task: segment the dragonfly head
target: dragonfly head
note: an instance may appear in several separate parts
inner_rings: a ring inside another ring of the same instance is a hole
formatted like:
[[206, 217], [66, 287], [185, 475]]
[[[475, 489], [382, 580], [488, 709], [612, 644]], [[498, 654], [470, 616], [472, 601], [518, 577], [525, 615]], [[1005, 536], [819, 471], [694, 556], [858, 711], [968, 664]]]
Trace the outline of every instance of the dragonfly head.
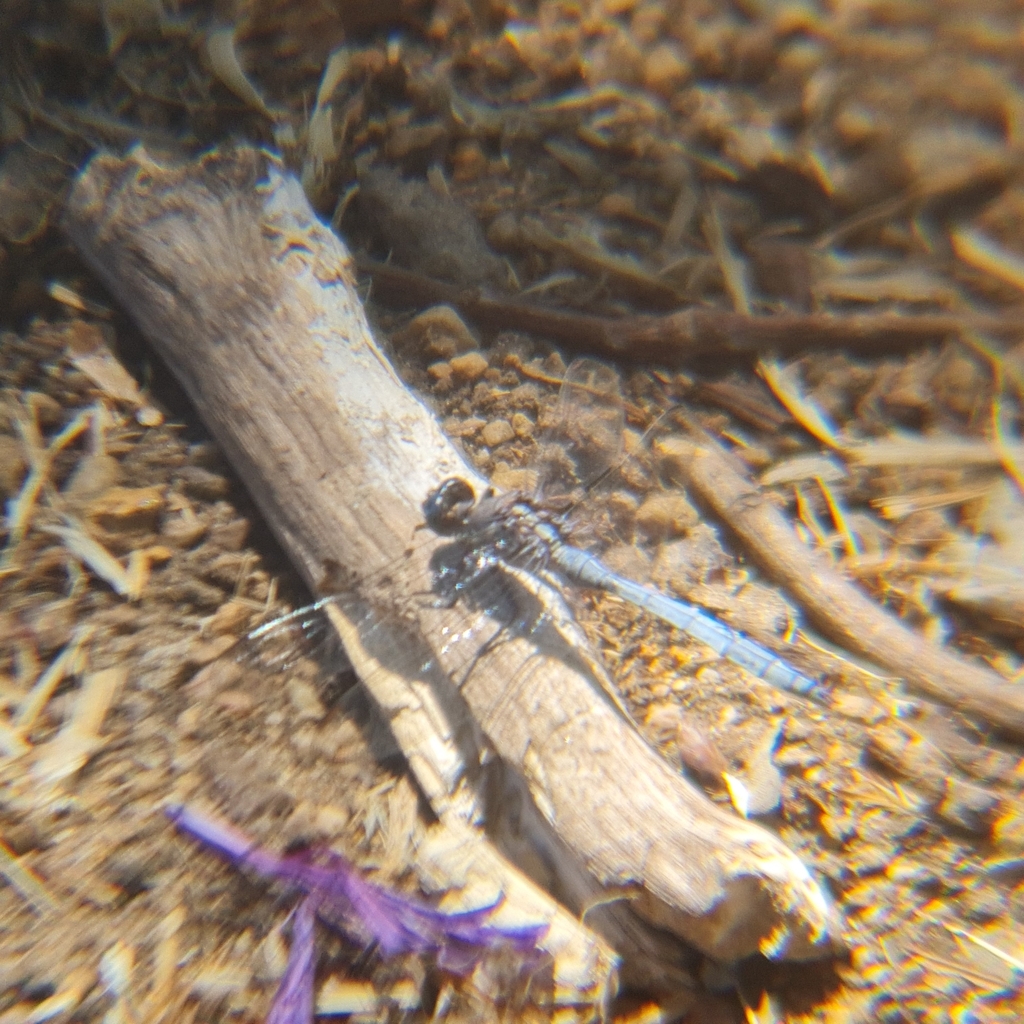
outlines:
[[467, 528], [469, 516], [476, 502], [475, 493], [467, 481], [458, 477], [453, 477], [446, 480], [437, 488], [429, 494], [422, 506], [427, 526], [437, 534], [443, 536], [451, 536], [459, 533]]

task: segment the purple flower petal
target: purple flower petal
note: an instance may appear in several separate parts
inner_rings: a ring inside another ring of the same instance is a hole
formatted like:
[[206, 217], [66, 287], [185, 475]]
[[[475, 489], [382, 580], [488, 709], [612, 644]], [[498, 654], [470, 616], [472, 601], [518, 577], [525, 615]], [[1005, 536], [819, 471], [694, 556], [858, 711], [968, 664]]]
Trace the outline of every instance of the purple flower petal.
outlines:
[[529, 957], [537, 954], [539, 942], [547, 932], [547, 925], [504, 927], [485, 923], [502, 901], [468, 911], [447, 913], [364, 879], [356, 868], [338, 854], [329, 851], [316, 858], [310, 853], [280, 857], [260, 848], [231, 825], [191, 808], [178, 806], [167, 809], [168, 816], [183, 831], [210, 846], [237, 865], [250, 868], [263, 875], [294, 884], [317, 899], [316, 913], [324, 922], [363, 942], [375, 942], [385, 956], [411, 952], [435, 954], [441, 966], [455, 973], [467, 973], [488, 950], [508, 947]]
[[452, 913], [442, 911], [364, 879], [356, 868], [336, 853], [329, 852], [323, 855], [324, 863], [316, 863], [308, 853], [281, 858], [274, 873], [276, 877], [293, 882], [310, 892], [317, 892], [323, 900], [319, 912], [322, 919], [346, 931], [357, 930], [367, 932], [386, 956], [409, 952], [438, 954], [455, 945], [463, 946], [474, 964], [486, 949], [510, 947], [526, 953], [533, 953], [547, 926], [498, 927], [486, 923], [502, 900], [472, 910]]
[[266, 1024], [308, 1024], [313, 1020], [315, 959], [314, 944], [314, 925], [318, 902], [315, 896], [307, 896], [298, 904], [292, 926], [292, 940], [287, 967], [266, 1020]]

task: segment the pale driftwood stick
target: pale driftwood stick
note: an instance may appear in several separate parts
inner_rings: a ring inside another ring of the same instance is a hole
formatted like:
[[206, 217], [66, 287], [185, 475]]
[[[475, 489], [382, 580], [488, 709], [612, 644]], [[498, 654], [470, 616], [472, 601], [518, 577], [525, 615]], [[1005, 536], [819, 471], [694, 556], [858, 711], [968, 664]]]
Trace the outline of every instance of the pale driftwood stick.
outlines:
[[659, 443], [659, 451], [676, 470], [682, 483], [737, 534], [754, 560], [760, 563], [772, 579], [788, 590], [806, 611], [818, 629], [851, 651], [865, 656], [880, 667], [904, 679], [910, 687], [1004, 733], [1024, 739], [1024, 687], [1008, 683], [990, 669], [931, 643], [877, 604], [799, 539], [792, 527], [735, 465], [726, 452], [704, 432], [693, 427], [694, 439], [671, 437]]
[[[552, 656], [535, 635], [485, 647], [496, 625], [481, 614], [470, 632], [480, 647], [468, 676], [444, 639], [466, 626], [467, 610], [434, 608], [421, 594], [435, 543], [423, 543], [421, 503], [442, 478], [457, 473], [482, 486], [425, 406], [407, 391], [375, 345], [355, 293], [349, 253], [311, 211], [298, 184], [264, 153], [243, 149], [178, 168], [162, 166], [137, 149], [127, 160], [98, 156], [81, 176], [69, 199], [65, 225], [77, 246], [172, 366], [303, 576], [315, 590], [340, 577], [349, 580], [353, 595], [338, 612], [344, 641], [371, 692], [381, 701], [425, 791], [441, 816], [473, 814], [474, 767], [458, 757], [472, 731], [456, 711], [461, 706], [497, 753], [524, 778], [545, 828], [529, 838], [543, 847], [564, 891], [579, 896], [594, 888], [576, 870], [624, 897], [609, 910], [627, 908], [723, 961], [758, 951], [789, 959], [821, 956], [830, 949], [835, 927], [831, 907], [800, 861], [771, 833], [718, 808], [664, 763], [606, 697], [583, 659]], [[388, 631], [369, 627], [361, 610], [372, 610]], [[442, 671], [421, 670], [425, 650]]]
[[[198, 403], [215, 402], [203, 409], [207, 422], [242, 472], [268, 517], [287, 494], [263, 483], [269, 465], [290, 467], [280, 487], [301, 478], [316, 492], [316, 468], [289, 458], [290, 446], [314, 442], [316, 410], [325, 410], [333, 426], [339, 399], [329, 391], [345, 367], [318, 366], [320, 355], [308, 323], [294, 333], [307, 342], [307, 363], [296, 370], [283, 349], [291, 344], [288, 318], [303, 315], [302, 303], [302, 276], [279, 319], [267, 307], [284, 278], [260, 229], [265, 222], [274, 222], [284, 248], [301, 239], [301, 226], [287, 214], [289, 201], [299, 200], [298, 214], [323, 230], [306, 206], [300, 187], [276, 177], [286, 211], [275, 218], [261, 204], [277, 195], [273, 186], [258, 194], [254, 189], [266, 167], [262, 155], [244, 150], [236, 158], [173, 169], [151, 162], [141, 149], [127, 161], [97, 158], [66, 210], [68, 231], [90, 241], [89, 258], [99, 261], [109, 252], [119, 254], [112, 264], [96, 266], [143, 325]], [[351, 659], [384, 713], [442, 824], [415, 853], [415, 869], [434, 888], [465, 887], [468, 899], [493, 900], [497, 886], [506, 898], [499, 913], [516, 921], [546, 920], [550, 927], [543, 946], [553, 957], [554, 1000], [573, 1006], [592, 1004], [599, 1018], [617, 986], [618, 958], [612, 949], [501, 857], [480, 831], [466, 826], [480, 817], [478, 783], [448, 708], [441, 707], [428, 679], [415, 679], [416, 657], [412, 644], [382, 666], [360, 642], [357, 629], [336, 609], [331, 616]], [[319, 544], [304, 544], [303, 529], [339, 530], [330, 511], [300, 507], [275, 525], [284, 545], [311, 585], [316, 587]], [[374, 346], [355, 295], [342, 284], [331, 316], [352, 331], [353, 354], [386, 365]], [[139, 251], [121, 247], [143, 223], [150, 226], [151, 255], [135, 274], [127, 271]], [[310, 387], [310, 406], [289, 435], [279, 421]], [[383, 538], [359, 534], [360, 552], [380, 563], [386, 553], [373, 551]], [[187, 325], [201, 324], [200, 333], [186, 345], [174, 318], [179, 311]], [[261, 380], [260, 359], [269, 352], [279, 357], [278, 372]], [[331, 461], [330, 448], [296, 449], [300, 458]], [[346, 273], [344, 251], [330, 250], [337, 273]], [[131, 294], [137, 281], [146, 281], [145, 302]], [[248, 357], [234, 371], [232, 359], [240, 350]], [[333, 501], [345, 482], [339, 478], [329, 490]], [[327, 289], [319, 300], [330, 306], [334, 294]], [[336, 443], [340, 430], [322, 440]], [[204, 359], [191, 361], [207, 345]]]

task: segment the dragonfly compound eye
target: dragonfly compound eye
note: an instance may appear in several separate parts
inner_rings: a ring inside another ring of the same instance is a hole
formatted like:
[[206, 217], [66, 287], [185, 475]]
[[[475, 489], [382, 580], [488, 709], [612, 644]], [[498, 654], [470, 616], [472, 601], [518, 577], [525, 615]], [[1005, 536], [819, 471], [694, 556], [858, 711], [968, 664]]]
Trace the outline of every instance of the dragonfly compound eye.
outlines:
[[454, 477], [446, 480], [435, 490], [429, 494], [422, 507], [428, 527], [440, 535], [452, 535], [466, 528], [468, 516], [475, 503], [475, 494], [468, 482], [461, 478]]

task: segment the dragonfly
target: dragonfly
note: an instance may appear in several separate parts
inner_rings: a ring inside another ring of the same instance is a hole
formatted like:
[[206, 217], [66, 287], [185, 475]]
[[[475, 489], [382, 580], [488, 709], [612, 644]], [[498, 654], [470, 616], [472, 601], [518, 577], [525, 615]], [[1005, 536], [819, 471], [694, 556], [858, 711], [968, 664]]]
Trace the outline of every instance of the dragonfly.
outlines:
[[477, 498], [470, 484], [457, 476], [444, 481], [423, 503], [427, 525], [441, 536], [458, 537], [472, 554], [456, 572], [449, 567], [442, 568], [435, 585], [443, 598], [449, 599], [475, 586], [481, 578], [503, 563], [535, 571], [555, 570], [558, 575], [586, 587], [606, 591], [684, 632], [771, 686], [823, 702], [827, 692], [819, 681], [806, 676], [773, 652], [697, 606], [624, 577], [605, 566], [597, 556], [568, 544], [556, 525], [520, 495], [498, 495], [492, 492]]
[[[426, 525], [437, 535], [459, 541], [463, 557], [438, 565], [433, 588], [442, 600], [452, 604], [505, 566], [543, 575], [548, 583], [554, 575], [566, 583], [607, 592], [682, 631], [770, 686], [825, 704], [828, 691], [822, 682], [802, 673], [783, 658], [696, 605], [621, 575], [604, 565], [598, 555], [570, 544], [562, 527], [567, 514], [550, 512], [545, 502], [516, 492], [476, 494], [469, 483], [458, 476], [443, 481], [423, 502]], [[617, 468], [608, 460], [621, 451], [624, 405], [615, 372], [591, 359], [579, 359], [569, 366], [564, 375], [554, 433], [564, 434], [561, 445], [550, 441], [543, 445], [548, 465], [540, 470], [541, 476], [576, 480], [590, 472], [602, 480]], [[583, 471], [566, 468], [566, 459]]]
[[[451, 548], [442, 548], [433, 562], [433, 578], [423, 592], [438, 604], [451, 607], [461, 600], [481, 605], [507, 621], [504, 631], [512, 630], [510, 601], [499, 598], [502, 572], [534, 574], [563, 594], [578, 586], [605, 591], [682, 631], [768, 685], [826, 705], [829, 691], [823, 683], [799, 671], [782, 657], [696, 605], [613, 571], [595, 553], [575, 546], [566, 539], [568, 525], [585, 492], [620, 468], [625, 405], [614, 369], [586, 357], [573, 362], [564, 372], [556, 413], [539, 446], [536, 497], [516, 490], [500, 494], [491, 489], [478, 496], [467, 481], [457, 476], [443, 481], [422, 503], [425, 525], [435, 534], [453, 542]], [[247, 639], [257, 642], [296, 625], [308, 639], [329, 632], [317, 613], [340, 597], [332, 594], [256, 628]]]

